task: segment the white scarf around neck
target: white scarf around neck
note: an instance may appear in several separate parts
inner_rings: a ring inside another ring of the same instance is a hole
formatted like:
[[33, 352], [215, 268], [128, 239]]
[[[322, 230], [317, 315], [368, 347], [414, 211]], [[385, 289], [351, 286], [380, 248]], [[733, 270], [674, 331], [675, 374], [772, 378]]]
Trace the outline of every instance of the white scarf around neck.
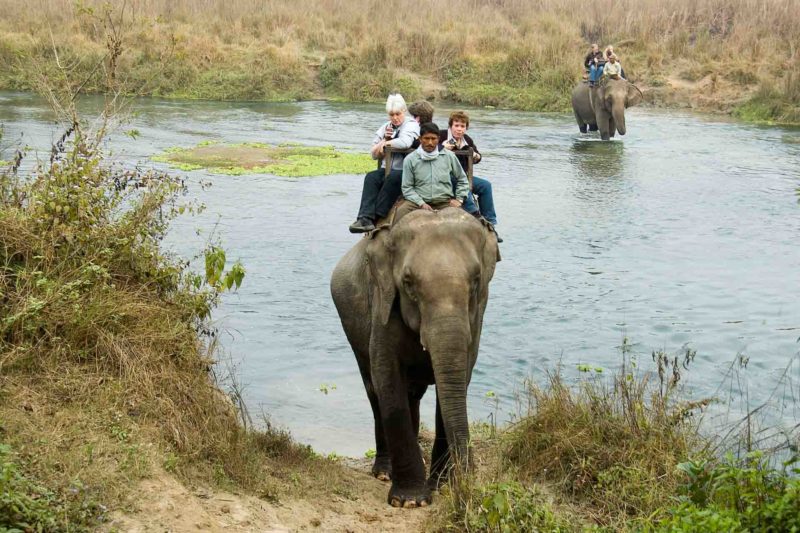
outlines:
[[437, 145], [433, 152], [426, 152], [421, 145], [417, 148], [417, 152], [420, 156], [423, 161], [428, 161], [435, 160], [439, 155], [439, 150]]

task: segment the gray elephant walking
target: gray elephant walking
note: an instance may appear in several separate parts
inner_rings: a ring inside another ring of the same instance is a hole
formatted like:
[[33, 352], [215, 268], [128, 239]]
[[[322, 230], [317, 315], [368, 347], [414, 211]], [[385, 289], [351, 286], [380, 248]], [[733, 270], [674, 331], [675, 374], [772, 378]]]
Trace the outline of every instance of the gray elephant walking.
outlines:
[[617, 131], [621, 135], [626, 135], [625, 109], [639, 104], [642, 100], [642, 93], [637, 87], [626, 80], [607, 79], [593, 87], [584, 82], [579, 83], [572, 92], [572, 104], [575, 117], [581, 133], [599, 130], [602, 140], [609, 140]]
[[[447, 208], [437, 212], [421, 210], [410, 213], [390, 229], [379, 230], [358, 242], [337, 264], [331, 279], [331, 292], [345, 332], [356, 358], [372, 409], [375, 423], [376, 456], [372, 472], [378, 478], [392, 481], [387, 502], [396, 507], [426, 506], [431, 502], [431, 490], [444, 479], [453, 461], [465, 468], [469, 462], [468, 440], [467, 389], [476, 360], [489, 287], [499, 255], [495, 234], [460, 208]], [[426, 479], [425, 468], [417, 439], [419, 427], [419, 403], [427, 387], [436, 384], [436, 433], [432, 453], [430, 477]]]

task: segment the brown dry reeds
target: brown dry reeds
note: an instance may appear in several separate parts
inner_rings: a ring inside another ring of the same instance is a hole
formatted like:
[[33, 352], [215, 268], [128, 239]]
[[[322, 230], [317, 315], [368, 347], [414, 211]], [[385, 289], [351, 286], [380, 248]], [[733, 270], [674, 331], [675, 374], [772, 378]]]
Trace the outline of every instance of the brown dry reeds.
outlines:
[[[534, 109], [565, 109], [569, 88], [580, 75], [580, 63], [590, 43], [614, 44], [630, 78], [653, 90], [651, 101], [729, 109], [751, 96], [761, 86], [781, 86], [798, 59], [797, 44], [800, 40], [800, 4], [792, 0], [621, 0], [470, 0], [454, 5], [441, 0], [399, 0], [388, 5], [376, 0], [310, 0], [306, 2], [222, 0], [131, 0], [126, 4], [133, 17], [129, 59], [120, 68], [135, 90], [157, 95], [214, 98], [306, 98], [319, 94], [359, 101], [382, 98], [389, 89], [402, 89], [410, 99], [419, 95], [447, 97], [462, 102]], [[77, 5], [67, 0], [46, 0], [37, 11], [25, 9], [21, 0], [0, 0], [0, 12], [6, 13], [0, 25], [0, 87], [24, 88], [30, 85], [25, 58], [48, 54], [52, 33], [66, 60], [90, 62], [102, 48], [95, 22], [103, 2], [90, 0]]]

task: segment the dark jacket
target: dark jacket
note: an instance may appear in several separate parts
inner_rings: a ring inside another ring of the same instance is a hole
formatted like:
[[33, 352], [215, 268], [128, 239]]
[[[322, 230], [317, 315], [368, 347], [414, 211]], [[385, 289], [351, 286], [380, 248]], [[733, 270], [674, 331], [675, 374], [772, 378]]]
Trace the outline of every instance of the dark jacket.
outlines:
[[591, 65], [594, 63], [593, 60], [596, 56], [598, 59], [598, 64], [605, 64], [606, 60], [603, 54], [603, 52], [598, 50], [598, 52], [589, 52], [586, 56], [584, 60], [584, 66], [586, 70], [590, 70]]
[[[467, 145], [472, 148], [474, 152], [480, 155], [480, 153], [471, 137], [465, 133], [464, 135], [464, 139]], [[468, 167], [468, 156], [464, 155], [456, 155], [461, 165], [465, 172], [467, 171]], [[441, 144], [445, 143], [448, 137], [448, 129], [443, 129], [445, 130], [440, 130], [439, 139]], [[479, 157], [478, 161], [477, 161], [472, 164], [477, 164], [483, 159]]]

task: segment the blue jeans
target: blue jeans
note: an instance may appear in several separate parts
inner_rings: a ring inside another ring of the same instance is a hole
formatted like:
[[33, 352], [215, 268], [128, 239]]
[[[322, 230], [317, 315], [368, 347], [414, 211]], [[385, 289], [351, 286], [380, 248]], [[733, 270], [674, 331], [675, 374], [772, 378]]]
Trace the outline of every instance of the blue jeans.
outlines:
[[596, 82], [601, 76], [604, 68], [604, 64], [595, 65], [593, 63], [590, 67], [590, 71], [589, 82]]
[[[493, 199], [492, 184], [487, 180], [473, 175], [473, 190], [469, 192], [467, 198], [462, 208], [471, 214], [479, 213], [479, 210], [474, 201], [473, 192], [480, 197], [480, 214], [481, 214], [493, 225], [497, 225], [497, 219]], [[451, 178], [453, 185], [454, 193], [456, 188], [456, 182], [455, 178]]]

